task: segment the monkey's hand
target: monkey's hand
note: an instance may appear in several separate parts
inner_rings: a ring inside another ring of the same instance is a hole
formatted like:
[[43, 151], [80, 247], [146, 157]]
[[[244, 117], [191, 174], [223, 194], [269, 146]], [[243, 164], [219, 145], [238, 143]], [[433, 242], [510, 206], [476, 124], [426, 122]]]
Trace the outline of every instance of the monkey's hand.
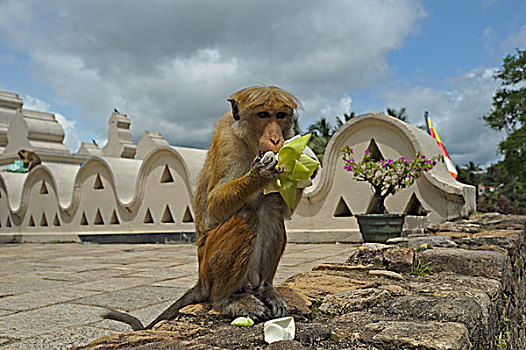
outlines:
[[279, 174], [283, 172], [283, 167], [277, 167], [278, 162], [274, 154], [269, 151], [262, 157], [257, 157], [253, 160], [250, 171], [251, 174], [264, 179], [266, 183], [267, 182], [276, 178]]

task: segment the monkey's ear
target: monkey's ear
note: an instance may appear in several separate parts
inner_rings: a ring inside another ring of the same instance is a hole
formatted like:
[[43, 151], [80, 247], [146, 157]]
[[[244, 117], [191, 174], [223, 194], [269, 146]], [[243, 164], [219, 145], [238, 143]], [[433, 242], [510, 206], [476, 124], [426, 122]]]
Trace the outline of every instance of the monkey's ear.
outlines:
[[234, 120], [238, 121], [240, 119], [238, 105], [236, 100], [232, 98], [230, 98], [226, 100], [229, 102], [230, 102], [232, 111], [232, 113]]

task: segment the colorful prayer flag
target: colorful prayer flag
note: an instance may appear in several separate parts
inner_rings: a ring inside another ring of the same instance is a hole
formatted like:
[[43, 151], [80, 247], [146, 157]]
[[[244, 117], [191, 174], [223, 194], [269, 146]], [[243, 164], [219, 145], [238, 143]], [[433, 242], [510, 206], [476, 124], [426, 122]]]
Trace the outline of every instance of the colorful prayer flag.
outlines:
[[433, 125], [432, 124], [428, 113], [426, 110], [425, 115], [425, 119], [427, 130], [431, 137], [433, 137], [437, 143], [444, 157], [445, 163], [449, 172], [454, 179], [456, 179], [458, 175], [456, 168], [449, 155], [446, 148]]

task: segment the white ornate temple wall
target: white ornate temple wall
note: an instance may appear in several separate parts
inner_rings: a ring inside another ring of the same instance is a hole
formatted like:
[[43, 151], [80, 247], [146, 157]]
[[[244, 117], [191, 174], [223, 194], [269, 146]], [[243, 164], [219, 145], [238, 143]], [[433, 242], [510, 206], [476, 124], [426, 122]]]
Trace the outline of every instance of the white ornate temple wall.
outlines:
[[[194, 236], [194, 215], [192, 199], [196, 179], [206, 156], [206, 150], [170, 146], [160, 133], [147, 131], [136, 146], [131, 140], [130, 121], [126, 115], [115, 112], [110, 117], [107, 145], [102, 149], [92, 143], [83, 143], [76, 154], [71, 154], [62, 142], [64, 137], [63, 129], [53, 114], [23, 110], [22, 101], [16, 94], [0, 92], [0, 169], [13, 161], [19, 148], [27, 148], [38, 153], [44, 162], [27, 174], [0, 172], [0, 242], [71, 241], [117, 242], [172, 241], [191, 241]], [[324, 165], [311, 187], [307, 189], [291, 221], [286, 222], [290, 241], [359, 241], [361, 237], [354, 214], [366, 212], [373, 195], [367, 184], [353, 180], [352, 175], [344, 171], [339, 148], [349, 144], [358, 155], [367, 150], [385, 158], [411, 157], [420, 150], [429, 157], [440, 153], [434, 140], [421, 130], [391, 117], [380, 114], [369, 114], [354, 118], [339, 129], [329, 143], [324, 159]], [[386, 201], [387, 210], [394, 213], [407, 212], [405, 230], [419, 230], [427, 224], [469, 215], [475, 208], [475, 188], [459, 183], [450, 176], [444, 164], [440, 163], [436, 168], [419, 179], [413, 186], [400, 192]]]
[[[340, 150], [343, 146], [348, 145], [354, 149], [354, 154], [359, 158], [368, 150], [378, 158], [395, 159], [402, 157], [413, 158], [416, 152], [421, 151], [428, 157], [439, 155], [440, 151], [435, 141], [425, 131], [387, 115], [373, 113], [355, 117], [338, 129], [328, 145], [324, 158], [324, 165], [313, 186], [306, 190], [293, 219], [288, 226], [291, 232], [297, 231], [302, 233], [293, 236], [295, 240], [314, 239], [330, 240], [331, 236], [338, 240], [349, 235], [359, 239], [358, 226], [354, 214], [366, 213], [371, 203], [373, 196], [370, 185], [354, 180], [352, 174], [343, 169], [344, 164]], [[404, 229], [408, 231], [420, 231], [428, 224], [436, 224], [450, 219], [469, 216], [475, 209], [475, 188], [452, 179], [444, 163], [439, 163], [432, 171], [425, 173], [411, 186], [386, 199], [386, 207], [389, 213], [407, 213]]]

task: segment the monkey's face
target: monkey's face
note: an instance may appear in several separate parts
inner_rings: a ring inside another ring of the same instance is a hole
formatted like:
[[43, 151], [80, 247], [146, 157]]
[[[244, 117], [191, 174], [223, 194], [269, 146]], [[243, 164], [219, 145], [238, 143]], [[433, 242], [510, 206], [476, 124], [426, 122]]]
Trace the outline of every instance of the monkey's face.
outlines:
[[18, 153], [19, 157], [22, 159], [26, 159], [26, 151], [24, 150], [20, 150]]
[[292, 125], [292, 110], [288, 107], [275, 108], [273, 109], [262, 106], [253, 110], [252, 114], [250, 118], [254, 126], [252, 129], [254, 140], [257, 140], [257, 149], [259, 156], [269, 151], [276, 153], [280, 150], [284, 143], [286, 136], [290, 137], [292, 135], [289, 135]]
[[294, 136], [292, 116], [295, 110], [300, 107], [300, 102], [295, 96], [284, 90], [274, 86], [255, 86], [243, 89], [230, 96], [227, 100], [231, 105], [234, 122], [233, 127], [240, 138], [242, 138], [254, 153], [254, 155], [263, 154], [268, 151], [277, 152], [281, 149], [285, 140]]

